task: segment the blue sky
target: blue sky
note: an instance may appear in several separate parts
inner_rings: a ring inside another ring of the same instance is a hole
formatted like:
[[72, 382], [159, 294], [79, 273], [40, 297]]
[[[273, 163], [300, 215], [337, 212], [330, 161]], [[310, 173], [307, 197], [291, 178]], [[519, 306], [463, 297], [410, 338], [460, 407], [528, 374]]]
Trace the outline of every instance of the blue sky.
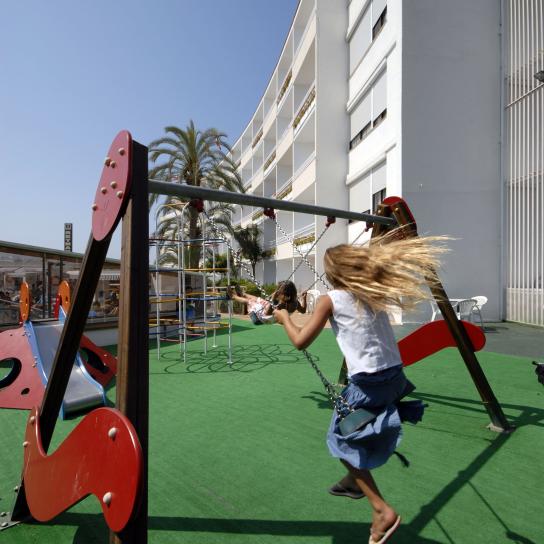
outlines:
[[[145, 144], [160, 136], [167, 125], [185, 126], [191, 118], [201, 128], [215, 127], [227, 133], [231, 142], [237, 139], [256, 107], [276, 63], [298, 2], [294, 0], [159, 0], [152, 2], [130, 0], [80, 2], [72, 0], [4, 2], [0, 22], [0, 137], [1, 183], [0, 240], [63, 249], [63, 223], [72, 221], [74, 230], [74, 251], [84, 252], [90, 234], [91, 206], [101, 172], [103, 159], [114, 136], [122, 129], [128, 129], [135, 139]], [[119, 257], [119, 238], [116, 234], [109, 255]]]

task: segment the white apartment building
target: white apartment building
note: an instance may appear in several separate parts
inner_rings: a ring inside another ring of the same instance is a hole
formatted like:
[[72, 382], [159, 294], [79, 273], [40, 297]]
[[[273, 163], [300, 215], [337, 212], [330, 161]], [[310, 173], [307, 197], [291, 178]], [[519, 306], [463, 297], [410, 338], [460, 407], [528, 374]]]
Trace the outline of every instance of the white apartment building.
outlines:
[[[347, 171], [346, 151], [348, 128], [348, 117], [346, 113], [347, 89], [346, 83], [347, 61], [345, 36], [347, 24], [347, 9], [338, 9], [338, 2], [302, 0], [299, 4], [277, 65], [254, 115], [232, 150], [233, 159], [240, 162], [239, 169], [243, 180], [251, 192], [257, 195], [346, 209], [348, 205], [348, 196], [345, 186]], [[288, 278], [300, 260], [300, 255], [272, 221], [263, 217], [262, 210], [243, 207], [238, 218], [243, 226], [252, 221], [258, 222], [263, 230], [263, 247], [272, 254], [259, 267], [257, 277], [266, 284]], [[280, 211], [277, 215], [277, 221], [297, 246], [304, 255], [324, 227], [325, 218]], [[308, 257], [314, 267], [320, 270], [324, 251], [330, 245], [347, 241], [347, 222], [339, 220], [326, 234]], [[294, 280], [299, 288], [308, 288], [315, 280], [313, 272], [304, 263], [296, 271]]]
[[[533, 160], [531, 174], [533, 197], [541, 200], [540, 216], [534, 210], [528, 220], [519, 208], [524, 198], [515, 199], [517, 209], [513, 211], [512, 197], [508, 198], [507, 184], [513, 185], [512, 150], [528, 144], [528, 137], [519, 145], [521, 131], [508, 133], [505, 126], [510, 106], [505, 102], [504, 81], [515, 57], [517, 64], [542, 62], [542, 0], [333, 0], [300, 0], [280, 57], [256, 111], [231, 151], [250, 193], [363, 212], [372, 210], [387, 194], [405, 197], [417, 221], [420, 234], [444, 234], [452, 237], [450, 253], [440, 275], [450, 298], [488, 297], [483, 316], [488, 322], [507, 318], [544, 325], [544, 298], [537, 277], [543, 273], [543, 235], [531, 235], [531, 229], [542, 230], [542, 165]], [[299, 254], [261, 210], [243, 208], [235, 219], [244, 225], [253, 221], [262, 225], [264, 246], [271, 253], [259, 268], [257, 278], [267, 283], [287, 278], [299, 263]], [[303, 254], [321, 234], [325, 219], [278, 211], [278, 221]], [[310, 260], [320, 274], [323, 253], [328, 246], [357, 239], [365, 225], [338, 220], [313, 249]], [[293, 276], [298, 288], [304, 289], [314, 282], [316, 275], [303, 264]], [[520, 47], [503, 35], [504, 26], [517, 25], [516, 43], [530, 31], [533, 46]], [[524, 296], [534, 311], [513, 315], [511, 302]], [[542, 99], [542, 82], [531, 83], [531, 92]], [[511, 217], [524, 226], [511, 235]], [[537, 257], [520, 248], [509, 252], [509, 247], [533, 247]], [[517, 261], [533, 260], [531, 271]], [[514, 286], [512, 270], [518, 271]], [[534, 55], [528, 62], [520, 57]], [[531, 242], [522, 241], [525, 232]], [[532, 78], [529, 68], [524, 75]]]

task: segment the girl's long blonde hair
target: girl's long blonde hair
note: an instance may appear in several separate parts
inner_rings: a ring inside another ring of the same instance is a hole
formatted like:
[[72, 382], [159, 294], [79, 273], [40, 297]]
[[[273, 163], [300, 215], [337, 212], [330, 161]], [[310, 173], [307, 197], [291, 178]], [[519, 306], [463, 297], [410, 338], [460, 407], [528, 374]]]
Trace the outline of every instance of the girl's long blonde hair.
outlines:
[[397, 306], [403, 309], [409, 309], [422, 300], [430, 300], [432, 296], [427, 286], [437, 282], [436, 270], [439, 268], [441, 255], [448, 251], [443, 243], [451, 238], [440, 236], [430, 236], [402, 238], [399, 234], [400, 229], [396, 229], [384, 235], [372, 239], [372, 244], [367, 246], [357, 246], [346, 244], [328, 248], [324, 257], [324, 267], [327, 278], [333, 287], [351, 292], [357, 299], [374, 311], [381, 311], [390, 306]]

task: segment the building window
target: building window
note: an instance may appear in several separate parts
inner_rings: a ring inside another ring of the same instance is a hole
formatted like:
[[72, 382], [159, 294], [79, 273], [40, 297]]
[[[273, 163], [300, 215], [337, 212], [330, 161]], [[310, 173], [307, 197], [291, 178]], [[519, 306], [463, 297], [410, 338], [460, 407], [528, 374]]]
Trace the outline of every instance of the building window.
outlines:
[[387, 9], [386, 0], [373, 0], [368, 3], [367, 8], [359, 20], [349, 40], [349, 46], [350, 74], [352, 74], [359, 65], [368, 50], [383, 28], [387, 20]]
[[349, 210], [359, 212], [364, 209], [363, 213], [370, 214], [385, 197], [387, 182], [387, 162], [384, 160], [373, 167], [348, 187]]
[[370, 121], [362, 130], [355, 135], [350, 142], [349, 147], [350, 150], [354, 149], [367, 135], [370, 131], [372, 127], [372, 123]]
[[372, 40], [374, 41], [381, 31], [384, 26], [386, 22], [387, 9], [387, 5], [383, 10], [382, 12], [379, 16], [373, 27], [372, 32]]
[[374, 119], [373, 124], [373, 128], [377, 127], [386, 117], [387, 115], [387, 109], [385, 109]]
[[372, 198], [373, 212], [375, 215], [377, 212], [378, 206], [386, 197], [386, 190], [385, 188], [373, 194]]
[[366, 138], [371, 131], [384, 121], [387, 115], [387, 96], [386, 71], [384, 70], [378, 77], [373, 84], [371, 88], [353, 110], [350, 115], [350, 123], [351, 127], [349, 149], [350, 151], [356, 147], [362, 140]]

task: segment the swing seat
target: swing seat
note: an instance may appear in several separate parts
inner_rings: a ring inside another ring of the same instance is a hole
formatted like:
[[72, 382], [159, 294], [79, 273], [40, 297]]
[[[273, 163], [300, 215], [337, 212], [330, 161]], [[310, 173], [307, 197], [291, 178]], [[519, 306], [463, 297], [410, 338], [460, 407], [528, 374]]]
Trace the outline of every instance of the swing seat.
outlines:
[[247, 314], [254, 325], [273, 324], [276, 322], [275, 318], [273, 315], [260, 317], [257, 316], [256, 312], [252, 311]]
[[262, 322], [254, 311], [250, 311], [248, 315], [250, 319], [254, 325], [260, 325], [264, 324]]
[[339, 422], [339, 429], [343, 437], [345, 437], [360, 429], [377, 418], [377, 414], [366, 410], [362, 408], [358, 408], [350, 413]]

